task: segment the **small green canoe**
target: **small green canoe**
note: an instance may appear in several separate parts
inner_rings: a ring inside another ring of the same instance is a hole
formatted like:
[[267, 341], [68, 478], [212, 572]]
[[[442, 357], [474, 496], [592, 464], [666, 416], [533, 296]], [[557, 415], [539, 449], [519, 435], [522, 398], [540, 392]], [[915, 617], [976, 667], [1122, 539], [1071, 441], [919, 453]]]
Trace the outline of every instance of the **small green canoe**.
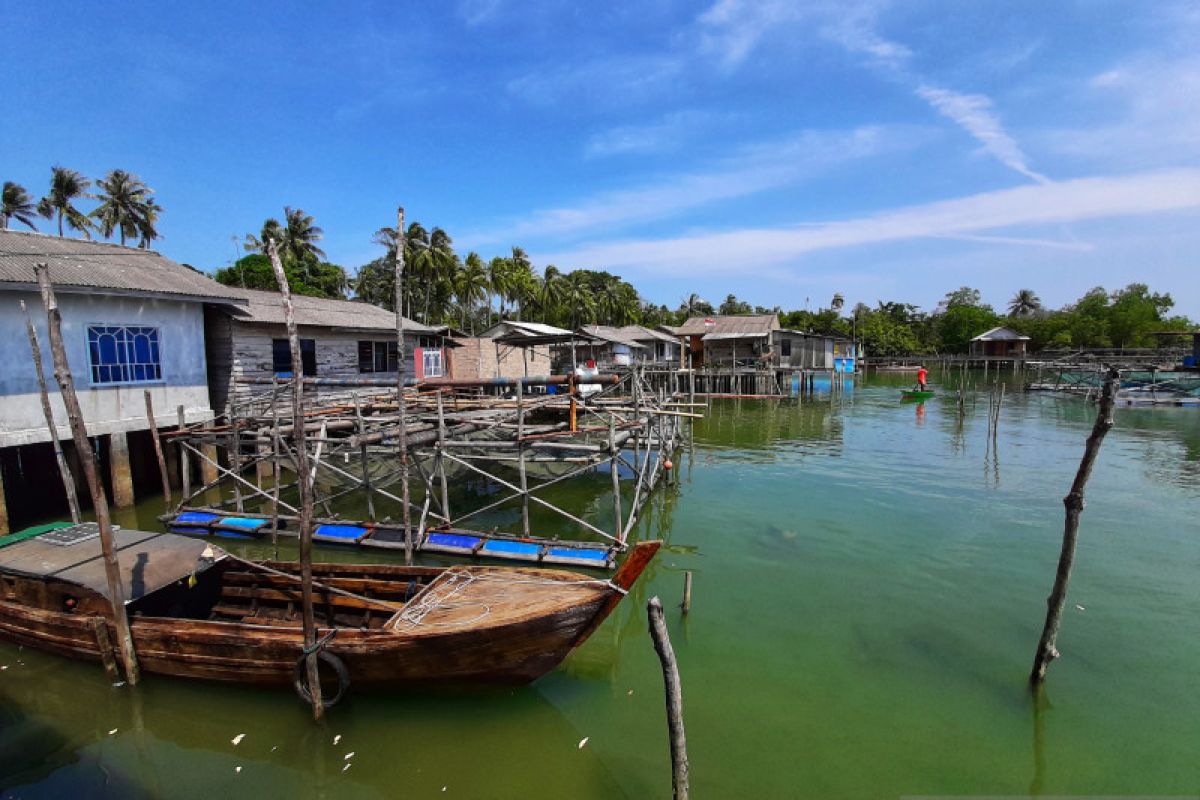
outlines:
[[935, 392], [928, 390], [902, 390], [901, 395], [901, 399], [905, 401], [919, 401], [928, 399], [935, 396]]

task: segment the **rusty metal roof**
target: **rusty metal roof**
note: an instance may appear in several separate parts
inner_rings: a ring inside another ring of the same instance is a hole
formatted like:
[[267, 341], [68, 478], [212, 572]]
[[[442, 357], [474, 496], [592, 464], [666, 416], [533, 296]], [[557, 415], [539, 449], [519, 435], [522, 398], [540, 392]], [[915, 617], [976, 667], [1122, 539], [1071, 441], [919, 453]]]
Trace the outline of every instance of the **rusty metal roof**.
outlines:
[[47, 263], [54, 286], [61, 291], [102, 290], [117, 294], [176, 296], [182, 298], [237, 303], [243, 300], [243, 291], [220, 284], [199, 271], [172, 261], [155, 251], [81, 239], [63, 238], [32, 232], [0, 230], [0, 289], [30, 289], [38, 286], [33, 267], [38, 263]]

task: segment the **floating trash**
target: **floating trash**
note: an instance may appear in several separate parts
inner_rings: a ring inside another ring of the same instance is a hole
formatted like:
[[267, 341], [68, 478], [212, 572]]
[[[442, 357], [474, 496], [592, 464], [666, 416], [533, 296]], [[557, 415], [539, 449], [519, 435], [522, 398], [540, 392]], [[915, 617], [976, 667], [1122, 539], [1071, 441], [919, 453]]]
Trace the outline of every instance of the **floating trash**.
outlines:
[[579, 742], [578, 746], [578, 749], [582, 749], [587, 743], [590, 737], [585, 737]]
[[244, 738], [246, 734], [240, 733], [234, 737], [230, 742], [235, 746], [239, 745]]

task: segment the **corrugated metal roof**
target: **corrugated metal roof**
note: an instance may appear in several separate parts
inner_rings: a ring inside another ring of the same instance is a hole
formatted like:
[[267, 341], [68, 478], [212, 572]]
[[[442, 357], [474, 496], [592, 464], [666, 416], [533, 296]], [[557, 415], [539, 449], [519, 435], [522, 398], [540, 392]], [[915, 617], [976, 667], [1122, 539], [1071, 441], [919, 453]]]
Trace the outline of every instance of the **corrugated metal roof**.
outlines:
[[1022, 335], [1012, 329], [1002, 326], [998, 326], [987, 331], [977, 336], [973, 337], [971, 341], [1029, 340], [1030, 337]]
[[701, 337], [703, 341], [725, 340], [729, 340], [751, 338], [766, 338], [770, 333], [765, 331], [758, 333], [745, 333], [733, 332], [719, 333], [715, 332], [706, 334]]
[[569, 336], [571, 331], [550, 325], [540, 323], [510, 320], [502, 320], [481, 334], [481, 338], [498, 338], [502, 336], [512, 337], [517, 336]]
[[[762, 315], [713, 315], [708, 317], [700, 316], [690, 318], [676, 330], [680, 336], [702, 336], [706, 334], [740, 334], [744, 336], [764, 336], [780, 326], [776, 314]], [[711, 327], [705, 326], [705, 319], [712, 319], [715, 324]]]
[[[302, 326], [362, 330], [395, 331], [396, 319], [394, 312], [363, 302], [321, 298], [292, 294], [293, 307], [297, 325]], [[254, 290], [240, 290], [248, 299], [247, 312], [236, 317], [241, 322], [284, 325], [285, 315], [281, 295], [277, 292]], [[406, 331], [422, 334], [433, 334], [440, 330], [406, 319], [405, 324]]]
[[628, 334], [624, 328], [618, 328], [610, 326], [592, 325], [590, 326], [584, 326], [580, 329], [586, 333], [599, 339], [627, 346], [633, 348], [643, 349], [645, 347], [636, 341], [632, 336]]
[[629, 325], [619, 329], [622, 334], [628, 336], [631, 340], [644, 342], [652, 340], [657, 341], [661, 341], [674, 344], [678, 344], [678, 340], [674, 337], [661, 331], [657, 331], [640, 325]]
[[166, 295], [212, 300], [239, 302], [245, 297], [242, 291], [218, 283], [202, 273], [166, 258], [155, 251], [86, 240], [56, 237], [32, 232], [0, 230], [0, 289], [26, 288], [37, 284], [34, 267], [38, 263], [47, 263], [53, 285], [63, 290], [79, 289], [108, 290], [121, 294]]

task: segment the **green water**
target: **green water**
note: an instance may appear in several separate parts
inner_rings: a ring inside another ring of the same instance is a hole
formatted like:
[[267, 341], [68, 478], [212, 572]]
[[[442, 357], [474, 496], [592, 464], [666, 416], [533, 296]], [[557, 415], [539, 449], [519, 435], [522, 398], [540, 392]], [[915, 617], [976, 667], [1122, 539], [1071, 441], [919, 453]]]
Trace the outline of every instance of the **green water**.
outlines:
[[[0, 644], [0, 783], [3, 797], [212, 797], [214, 792], [273, 797], [670, 797], [670, 774], [660, 672], [646, 632], [645, 600], [662, 595], [682, 675], [693, 793], [698, 797], [870, 798], [915, 795], [1197, 795], [1200, 782], [1200, 410], [1120, 409], [1091, 481], [1068, 607], [1040, 712], [1024, 687], [1060, 545], [1062, 505], [1095, 410], [1079, 400], [1009, 392], [1001, 410], [997, 452], [987, 452], [986, 397], [980, 394], [962, 424], [945, 394], [922, 405], [900, 404], [898, 387], [909, 378], [877, 378], [837, 397], [785, 402], [716, 402], [695, 430], [695, 449], [678, 457], [679, 489], [657, 495], [639, 527], [640, 535], [663, 535], [670, 544], [616, 614], [558, 670], [529, 687], [489, 691], [354, 693], [316, 729], [293, 694], [149, 677], [138, 690], [110, 686], [101, 669]], [[599, 475], [556, 496], [600, 520], [610, 502]], [[678, 614], [683, 569], [696, 572], [692, 614]], [[151, 501], [123, 521], [149, 527], [157, 510]], [[357, 553], [339, 549], [322, 555], [350, 560]]]

